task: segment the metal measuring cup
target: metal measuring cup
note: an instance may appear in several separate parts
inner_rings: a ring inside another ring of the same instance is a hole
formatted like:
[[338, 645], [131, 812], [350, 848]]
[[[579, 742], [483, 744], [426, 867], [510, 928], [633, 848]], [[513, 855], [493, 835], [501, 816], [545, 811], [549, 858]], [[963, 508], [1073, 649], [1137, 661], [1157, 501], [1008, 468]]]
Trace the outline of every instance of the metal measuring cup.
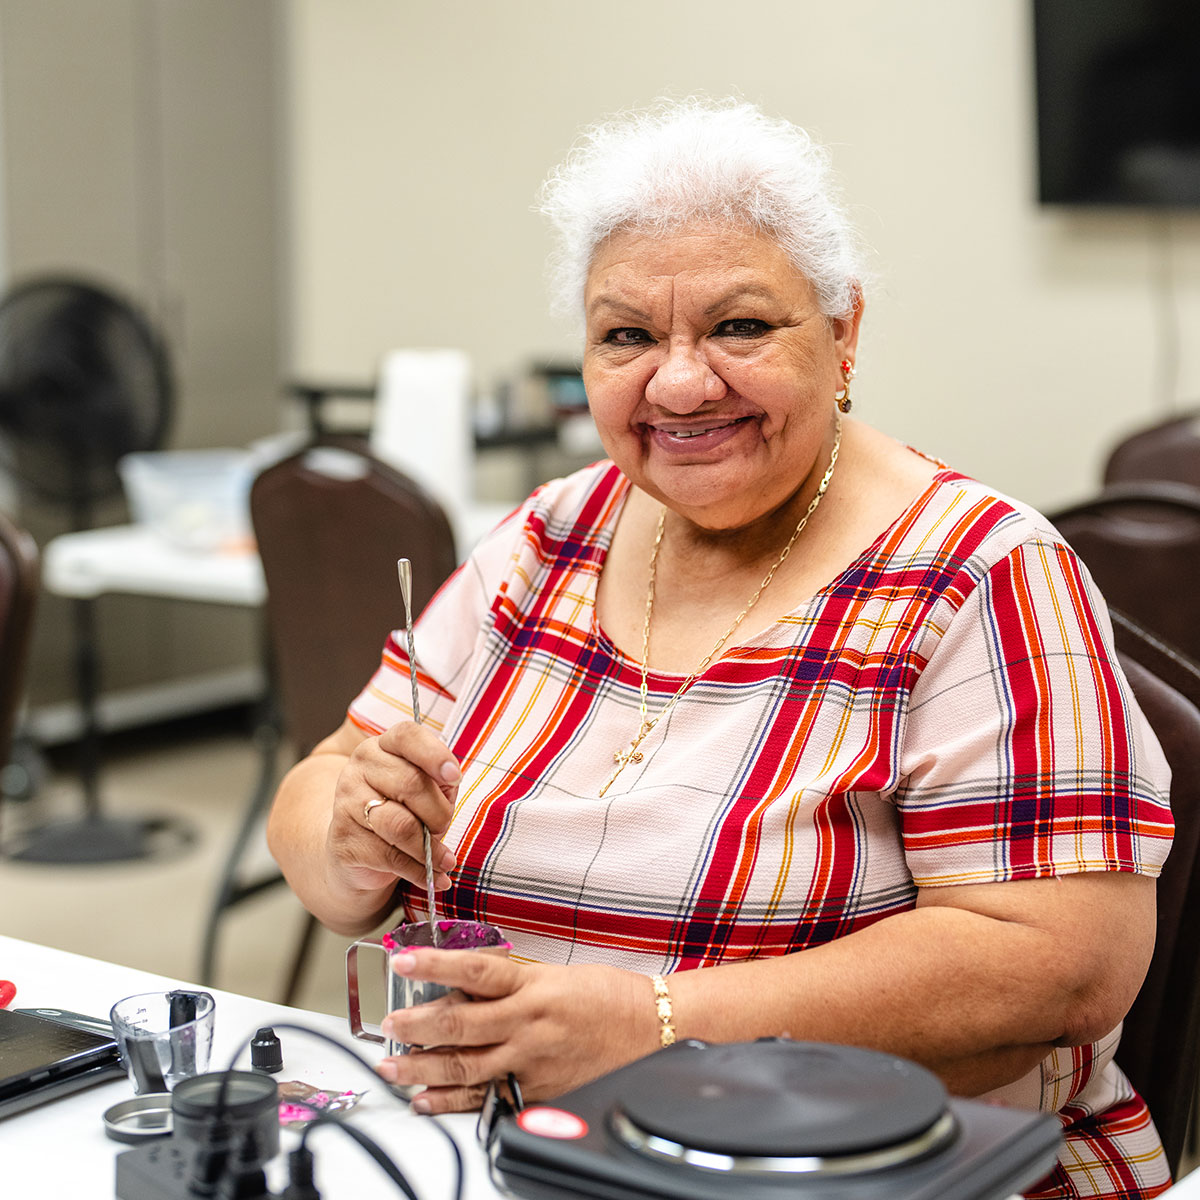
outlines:
[[[428, 921], [400, 925], [381, 938], [358, 939], [346, 949], [348, 1016], [351, 1034], [357, 1039], [385, 1046], [387, 1055], [408, 1054], [413, 1047], [384, 1037], [379, 1026], [365, 1027], [362, 1017], [360, 997], [361, 987], [358, 965], [359, 948], [384, 952], [382, 984], [388, 1013], [435, 1000], [456, 990], [447, 986], [399, 975], [390, 968], [391, 955], [401, 950], [435, 945], [435, 933]], [[507, 956], [512, 944], [496, 926], [473, 921], [440, 919], [437, 923], [436, 948], [454, 950], [477, 950]]]

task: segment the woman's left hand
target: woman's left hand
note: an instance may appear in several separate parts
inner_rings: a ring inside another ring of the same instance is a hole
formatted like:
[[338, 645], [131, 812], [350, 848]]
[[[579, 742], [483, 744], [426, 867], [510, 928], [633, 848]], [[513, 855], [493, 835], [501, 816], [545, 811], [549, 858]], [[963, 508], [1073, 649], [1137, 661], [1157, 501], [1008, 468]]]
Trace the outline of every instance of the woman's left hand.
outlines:
[[426, 1086], [414, 1103], [416, 1111], [438, 1113], [469, 1110], [479, 1107], [489, 1082], [514, 1072], [526, 1100], [552, 1098], [656, 1049], [659, 1043], [652, 990], [647, 977], [605, 965], [553, 966], [520, 963], [485, 952], [417, 949], [392, 956], [392, 969], [403, 975], [456, 988], [459, 992], [429, 1003], [390, 1013], [383, 1022], [384, 1033], [395, 1041], [429, 1048], [385, 1059], [377, 1070], [389, 1083]]

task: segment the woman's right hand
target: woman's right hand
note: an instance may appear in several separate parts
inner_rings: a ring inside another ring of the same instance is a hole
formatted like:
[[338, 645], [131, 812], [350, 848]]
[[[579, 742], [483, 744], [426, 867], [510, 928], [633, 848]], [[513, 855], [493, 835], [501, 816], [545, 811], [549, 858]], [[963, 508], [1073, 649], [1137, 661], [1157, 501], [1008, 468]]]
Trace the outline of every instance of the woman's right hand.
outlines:
[[424, 828], [431, 830], [435, 890], [448, 889], [455, 858], [440, 839], [449, 825], [461, 775], [460, 767], [444, 743], [428, 727], [404, 720], [380, 734], [359, 739], [338, 777], [326, 843], [327, 865], [334, 888], [373, 894], [393, 891], [398, 878], [425, 887]]

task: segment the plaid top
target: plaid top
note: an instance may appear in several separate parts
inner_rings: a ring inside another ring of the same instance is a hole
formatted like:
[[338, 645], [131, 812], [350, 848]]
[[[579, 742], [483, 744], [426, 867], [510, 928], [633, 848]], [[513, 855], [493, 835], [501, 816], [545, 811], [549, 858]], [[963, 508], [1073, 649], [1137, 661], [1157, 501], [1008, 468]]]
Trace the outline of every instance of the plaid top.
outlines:
[[[597, 796], [639, 725], [640, 664], [615, 648], [595, 618], [596, 585], [630, 484], [611, 463], [601, 463], [545, 486], [473, 553], [422, 614], [418, 639], [421, 710], [460, 759], [464, 776], [447, 842], [460, 862], [442, 904], [447, 915], [493, 922], [514, 942], [514, 956], [545, 962], [604, 962], [649, 974], [800, 951], [913, 907], [917, 888], [1113, 869], [1157, 875], [1172, 834], [1166, 762], [1114, 662], [1106, 610], [1082, 564], [1043, 517], [945, 469], [877, 540], [814, 597], [746, 643], [730, 648], [695, 681], [641, 746], [643, 761], [628, 764], [602, 800]], [[1056, 1111], [1071, 1100], [1087, 1117], [1133, 1094], [1111, 1060], [1115, 1035], [1103, 1046], [1058, 1051], [1003, 1098]], [[391, 638], [377, 673], [349, 710], [353, 722], [371, 734], [411, 715], [408, 663], [401, 636]], [[650, 672], [649, 712], [663, 708], [684, 677]], [[424, 892], [405, 889], [408, 916], [425, 916]]]

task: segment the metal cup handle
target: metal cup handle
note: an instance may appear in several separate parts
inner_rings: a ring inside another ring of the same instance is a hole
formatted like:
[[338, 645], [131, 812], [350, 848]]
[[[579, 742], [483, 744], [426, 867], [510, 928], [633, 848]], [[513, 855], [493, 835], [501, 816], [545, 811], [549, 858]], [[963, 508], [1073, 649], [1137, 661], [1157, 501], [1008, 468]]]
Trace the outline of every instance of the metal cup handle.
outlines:
[[[377, 1044], [385, 1044], [386, 1040], [381, 1033], [374, 1033], [364, 1027], [361, 1017], [360, 992], [358, 964], [358, 947], [376, 949], [384, 953], [384, 948], [380, 939], [361, 939], [351, 944], [346, 950], [346, 964], [348, 1015], [350, 1030], [353, 1038]], [[386, 996], [387, 976], [386, 972], [387, 956], [385, 951], [383, 981]]]

